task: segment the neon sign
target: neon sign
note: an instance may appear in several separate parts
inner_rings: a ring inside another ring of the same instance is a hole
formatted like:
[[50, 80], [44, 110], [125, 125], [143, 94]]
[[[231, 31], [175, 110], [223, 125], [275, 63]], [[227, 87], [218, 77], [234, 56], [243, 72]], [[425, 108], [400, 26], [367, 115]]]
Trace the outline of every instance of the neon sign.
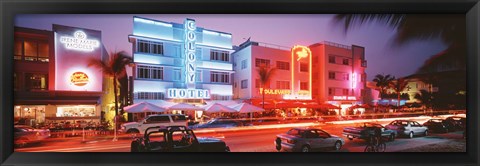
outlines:
[[210, 98], [210, 94], [208, 90], [198, 89], [181, 89], [171, 88], [167, 90], [167, 98], [178, 99], [208, 99]]
[[356, 97], [354, 96], [333, 96], [333, 100], [356, 100]]
[[81, 51], [85, 51], [90, 52], [92, 51], [100, 45], [98, 40], [95, 40], [87, 39], [87, 36], [85, 32], [81, 31], [75, 31], [72, 38], [72, 36], [61, 36], [60, 38], [60, 42], [64, 44], [65, 48], [73, 50]]
[[[307, 99], [311, 99], [312, 82], [312, 54], [310, 49], [309, 48], [305, 46], [295, 45], [291, 50], [291, 80], [291, 93], [290, 95], [286, 95], [285, 94], [284, 99], [300, 99], [298, 98]], [[295, 83], [298, 83], [299, 78], [295, 78], [295, 65], [300, 63], [299, 61], [303, 59], [305, 59], [308, 61], [309, 65], [309, 89], [307, 90], [300, 90], [296, 91], [295, 88]]]
[[186, 68], [185, 73], [186, 77], [186, 83], [188, 88], [195, 88], [195, 81], [196, 65], [195, 63], [196, 59], [195, 55], [196, 47], [195, 42], [196, 40], [196, 36], [195, 32], [196, 28], [195, 20], [191, 19], [186, 19], [184, 23], [185, 35], [185, 60]]
[[89, 80], [89, 78], [87, 74], [82, 72], [75, 72], [71, 75], [70, 79], [71, 83], [77, 86], [83, 86], [87, 84], [88, 84]]
[[280, 89], [266, 89], [264, 90], [263, 88], [259, 88], [260, 94], [264, 94], [262, 93], [265, 92], [265, 94], [271, 94], [275, 95], [280, 94], [291, 94], [291, 91], [290, 90]]

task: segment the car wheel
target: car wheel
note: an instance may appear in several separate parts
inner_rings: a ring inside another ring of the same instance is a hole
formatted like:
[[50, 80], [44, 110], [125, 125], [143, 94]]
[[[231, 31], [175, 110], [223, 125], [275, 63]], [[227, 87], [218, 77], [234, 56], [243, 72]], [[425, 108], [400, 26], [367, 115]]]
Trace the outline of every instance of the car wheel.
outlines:
[[131, 152], [139, 152], [140, 150], [139, 146], [141, 145], [136, 141], [132, 141], [131, 144]]
[[424, 136], [428, 136], [428, 130], [425, 130], [424, 135]]
[[275, 141], [276, 146], [276, 150], [279, 151], [281, 150], [281, 139], [279, 138], [278, 137]]
[[413, 131], [409, 133], [409, 137], [410, 139], [414, 137], [414, 135]]
[[389, 137], [389, 141], [393, 142], [395, 139], [395, 134], [391, 134]]
[[341, 149], [342, 145], [343, 144], [339, 141], [337, 141], [334, 146], [334, 149], [337, 151]]
[[310, 152], [310, 147], [307, 145], [306, 145], [301, 148], [301, 152]]

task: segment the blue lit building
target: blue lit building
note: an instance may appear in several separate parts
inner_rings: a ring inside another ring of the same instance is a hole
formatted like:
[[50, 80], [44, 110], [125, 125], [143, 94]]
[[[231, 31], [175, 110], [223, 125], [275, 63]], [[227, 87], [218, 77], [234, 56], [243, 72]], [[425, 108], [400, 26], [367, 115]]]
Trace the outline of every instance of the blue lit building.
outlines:
[[163, 100], [172, 101], [178, 103], [184, 103], [205, 104], [206, 101], [219, 100], [231, 100], [233, 95], [232, 87], [233, 61], [231, 54], [234, 50], [232, 48], [232, 35], [228, 33], [211, 30], [200, 27], [196, 27], [195, 20], [191, 19], [187, 19], [182, 23], [165, 22], [156, 20], [138, 17], [133, 17], [133, 34], [128, 37], [133, 49], [133, 57], [135, 64], [133, 68], [133, 99], [134, 103], [145, 101], [153, 103], [159, 103]]

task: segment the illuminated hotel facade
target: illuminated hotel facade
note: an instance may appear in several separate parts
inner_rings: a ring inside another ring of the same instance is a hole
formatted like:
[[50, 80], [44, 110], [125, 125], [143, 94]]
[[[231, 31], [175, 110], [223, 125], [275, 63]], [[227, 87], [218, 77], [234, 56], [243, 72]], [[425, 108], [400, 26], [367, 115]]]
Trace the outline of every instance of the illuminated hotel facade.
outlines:
[[262, 99], [262, 88], [257, 70], [262, 65], [268, 66], [276, 69], [271, 79], [265, 86], [265, 103], [255, 104], [260, 106], [267, 105], [272, 108], [275, 108], [274, 104], [283, 101], [289, 101], [320, 104], [325, 103], [329, 103], [338, 106], [342, 108], [340, 114], [346, 114], [346, 108], [356, 104], [362, 104], [365, 95], [366, 75], [365, 71], [366, 67], [366, 62], [364, 52], [364, 48], [359, 46], [348, 46], [330, 42], [323, 42], [314, 44], [299, 50], [300, 46], [287, 47], [251, 41], [247, 41], [239, 46], [233, 54], [235, 62], [234, 91], [234, 99], [258, 101]]
[[232, 45], [232, 35], [228, 33], [211, 30], [196, 26], [195, 20], [191, 19], [187, 19], [182, 23], [165, 22], [146, 18], [133, 17], [133, 34], [128, 37], [133, 49], [133, 57], [135, 64], [133, 68], [133, 102], [138, 103], [144, 101], [160, 105], [162, 100], [172, 101], [178, 103], [191, 103], [201, 105], [207, 101], [218, 100], [231, 100], [233, 95], [232, 88], [233, 60], [230, 54], [233, 52]]
[[31, 125], [54, 122], [67, 121], [73, 122], [81, 120], [96, 122], [100, 122], [101, 118], [101, 110], [106, 108], [101, 105], [104, 78], [102, 73], [97, 69], [88, 67], [88, 58], [105, 59], [104, 48], [101, 42], [101, 31], [94, 30], [76, 27], [72, 27], [54, 24], [51, 31], [34, 29], [19, 27], [15, 27], [14, 66], [14, 117], [16, 122], [22, 124]]

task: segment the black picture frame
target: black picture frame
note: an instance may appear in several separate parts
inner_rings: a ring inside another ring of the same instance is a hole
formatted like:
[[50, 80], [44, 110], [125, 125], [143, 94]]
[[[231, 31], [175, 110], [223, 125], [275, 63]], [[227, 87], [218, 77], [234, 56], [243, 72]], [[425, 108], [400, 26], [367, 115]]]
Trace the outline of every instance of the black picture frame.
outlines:
[[[93, 0], [51, 0], [47, 1], [21, 0], [10, 1], [2, 0], [0, 4], [1, 19], [0, 17], [1, 31], [0, 48], [2, 55], [0, 59], [1, 68], [0, 97], [1, 136], [0, 141], [0, 164], [5, 165], [153, 165], [280, 165], [422, 165], [479, 165], [478, 129], [480, 128], [478, 121], [478, 98], [480, 92], [478, 88], [479, 76], [479, 57], [480, 5], [478, 0], [439, 0], [435, 1], [419, 0], [248, 0], [244, 1], [224, 0]], [[13, 58], [11, 58], [13, 51], [14, 18], [16, 14], [131, 14], [158, 14], [162, 13], [177, 14], [199, 13], [210, 14], [295, 14], [352, 13], [401, 13], [424, 14], [465, 14], [467, 19], [467, 42], [468, 46], [467, 77], [467, 114], [468, 137], [466, 153], [380, 153], [376, 154], [368, 153], [313, 153], [309, 154], [289, 153], [146, 153], [13, 153], [13, 112], [8, 110], [13, 110]]]

